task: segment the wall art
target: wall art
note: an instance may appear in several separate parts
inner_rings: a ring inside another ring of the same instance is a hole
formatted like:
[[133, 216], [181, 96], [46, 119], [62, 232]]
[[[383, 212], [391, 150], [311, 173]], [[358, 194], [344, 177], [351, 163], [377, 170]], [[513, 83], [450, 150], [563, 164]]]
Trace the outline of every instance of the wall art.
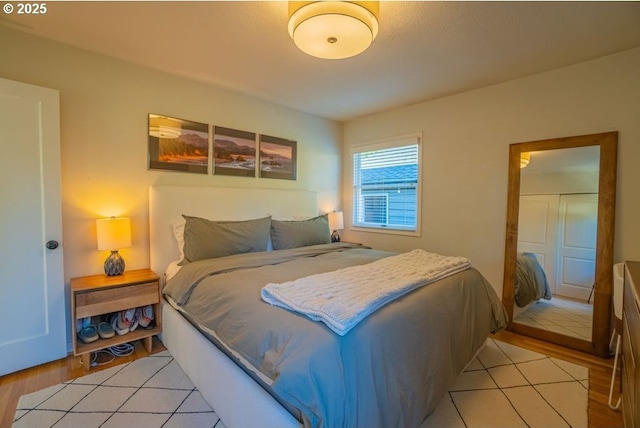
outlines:
[[148, 151], [148, 169], [155, 169], [207, 174], [209, 147], [209, 125], [155, 114], [149, 114]]
[[251, 132], [243, 131], [216, 126], [214, 126], [214, 161], [213, 174], [218, 175], [225, 175], [249, 177], [256, 177], [256, 134]]
[[297, 142], [281, 138], [264, 135], [260, 135], [259, 155], [260, 163], [260, 178], [267, 178], [296, 180], [297, 169], [296, 165], [297, 159]]

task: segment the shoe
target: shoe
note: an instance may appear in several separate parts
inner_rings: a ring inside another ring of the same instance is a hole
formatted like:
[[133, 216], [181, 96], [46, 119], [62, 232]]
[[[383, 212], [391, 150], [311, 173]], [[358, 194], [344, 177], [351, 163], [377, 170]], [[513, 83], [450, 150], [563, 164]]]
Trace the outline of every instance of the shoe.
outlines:
[[113, 337], [115, 336], [115, 332], [113, 328], [110, 323], [104, 322], [102, 322], [98, 324], [97, 328], [97, 332], [100, 337], [104, 339]]
[[95, 341], [99, 338], [96, 327], [92, 325], [89, 326], [81, 329], [78, 333], [78, 337], [82, 342], [86, 343], [90, 343]]
[[118, 327], [118, 320], [120, 316], [120, 312], [116, 312], [118, 313], [113, 313], [111, 316], [111, 320], [110, 322], [113, 329], [118, 335], [123, 335], [129, 332], [129, 328], [122, 329]]
[[139, 320], [139, 325], [144, 328], [148, 328], [152, 320], [154, 319], [154, 311], [152, 305], [148, 305], [139, 309], [141, 309], [141, 315], [138, 320]]
[[139, 320], [141, 317], [141, 311], [139, 307], [134, 310], [134, 314], [129, 327], [129, 331], [131, 332], [135, 330], [138, 326], [139, 324]]
[[92, 325], [92, 321], [91, 317], [84, 317], [86, 318], [76, 319], [76, 329], [78, 332], [85, 328], [86, 328]]
[[129, 330], [135, 317], [135, 309], [133, 308], [131, 309], [125, 310], [118, 313], [117, 320], [117, 325], [120, 330]]

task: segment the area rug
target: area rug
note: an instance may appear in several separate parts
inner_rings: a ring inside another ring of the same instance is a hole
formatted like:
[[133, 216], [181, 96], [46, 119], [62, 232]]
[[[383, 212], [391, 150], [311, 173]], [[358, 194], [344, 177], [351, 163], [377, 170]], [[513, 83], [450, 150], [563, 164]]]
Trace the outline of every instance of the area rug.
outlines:
[[[423, 423], [422, 428], [527, 427], [587, 427], [588, 372], [586, 368], [501, 342], [489, 339], [485, 347], [460, 376], [433, 414]], [[138, 428], [169, 427], [206, 427], [225, 428], [224, 424], [205, 401], [168, 352], [164, 352], [101, 371], [21, 397], [16, 412], [13, 427], [111, 427], [134, 426]]]

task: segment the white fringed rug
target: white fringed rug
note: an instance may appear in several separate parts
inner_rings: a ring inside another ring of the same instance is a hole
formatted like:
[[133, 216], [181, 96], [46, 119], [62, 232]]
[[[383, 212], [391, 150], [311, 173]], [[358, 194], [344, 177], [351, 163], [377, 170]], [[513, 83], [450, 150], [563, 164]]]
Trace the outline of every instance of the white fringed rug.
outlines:
[[[511, 345], [490, 339], [484, 349], [460, 376], [433, 414], [423, 423], [422, 428], [526, 427], [530, 426], [587, 428], [588, 369]], [[17, 409], [13, 427], [111, 427], [134, 426], [138, 428], [165, 427], [207, 427], [224, 428], [224, 424], [211, 409], [168, 352], [164, 352], [101, 371], [21, 397]]]
[[94, 373], [33, 393], [21, 397], [18, 404], [13, 427], [76, 427], [80, 428], [99, 427], [133, 427], [138, 428], [163, 427], [167, 428], [210, 427], [223, 428], [223, 424], [169, 353], [167, 351]]

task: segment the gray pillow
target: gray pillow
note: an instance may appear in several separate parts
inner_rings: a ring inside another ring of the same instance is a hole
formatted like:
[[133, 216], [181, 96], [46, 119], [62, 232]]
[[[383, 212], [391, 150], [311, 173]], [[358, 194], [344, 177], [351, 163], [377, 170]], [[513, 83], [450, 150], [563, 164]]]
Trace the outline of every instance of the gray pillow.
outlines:
[[262, 251], [266, 251], [271, 221], [271, 217], [241, 221], [216, 221], [183, 215], [185, 219], [184, 240], [184, 259], [181, 264], [205, 259], [221, 257], [235, 254]]
[[285, 221], [271, 220], [271, 238], [274, 251], [275, 250], [295, 248], [314, 245], [331, 243], [328, 221], [328, 215], [324, 215], [301, 221]]

